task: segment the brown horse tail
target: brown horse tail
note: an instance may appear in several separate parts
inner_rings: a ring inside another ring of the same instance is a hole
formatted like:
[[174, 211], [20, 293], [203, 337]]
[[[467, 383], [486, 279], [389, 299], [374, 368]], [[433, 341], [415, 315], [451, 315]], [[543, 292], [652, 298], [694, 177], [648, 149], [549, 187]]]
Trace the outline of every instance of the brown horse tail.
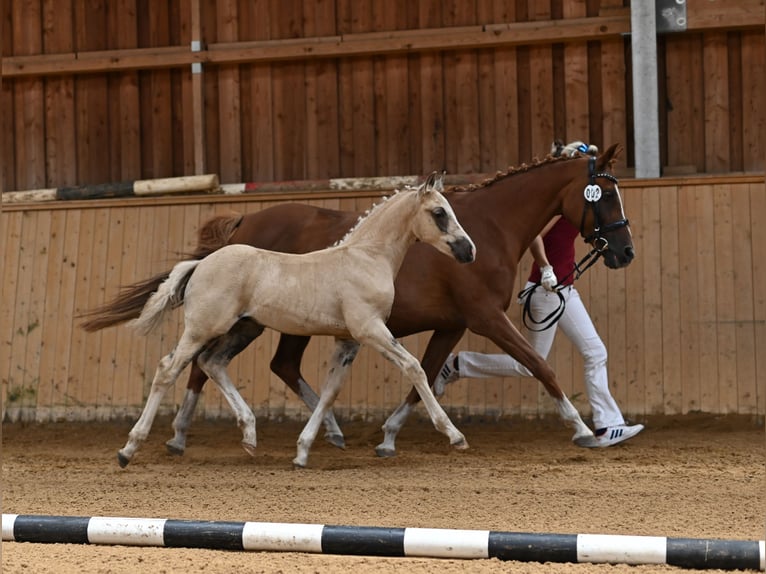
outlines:
[[[93, 309], [81, 313], [78, 317], [88, 319], [79, 325], [86, 331], [93, 332], [138, 318], [148, 299], [170, 275], [169, 270], [136, 283], [121, 288], [120, 293], [111, 301]], [[198, 244], [196, 249], [187, 256], [194, 259], [201, 259], [227, 244], [231, 236], [240, 225], [243, 215], [239, 214], [224, 216], [217, 216], [210, 219], [201, 227], [198, 233]]]
[[228, 244], [231, 237], [238, 228], [244, 216], [242, 214], [234, 213], [230, 215], [217, 216], [210, 219], [201, 227], [198, 233], [198, 244], [195, 251], [189, 254], [192, 258], [201, 259], [213, 252]]

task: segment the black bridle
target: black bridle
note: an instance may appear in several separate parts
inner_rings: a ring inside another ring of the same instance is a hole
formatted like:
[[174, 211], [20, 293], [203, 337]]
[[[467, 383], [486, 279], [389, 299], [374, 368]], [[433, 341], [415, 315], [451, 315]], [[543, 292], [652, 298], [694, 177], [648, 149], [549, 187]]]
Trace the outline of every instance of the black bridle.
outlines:
[[[588, 159], [589, 182], [583, 191], [585, 199], [580, 227], [580, 234], [592, 248], [589, 253], [582, 258], [567, 275], [560, 279], [554, 289], [559, 298], [559, 307], [541, 320], [536, 320], [531, 316], [530, 307], [531, 295], [541, 283], [536, 283], [521, 291], [518, 296], [524, 303], [522, 315], [522, 320], [526, 328], [532, 331], [539, 332], [549, 329], [560, 319], [565, 309], [565, 301], [561, 291], [564, 282], [574, 274], [574, 280], [578, 280], [583, 273], [597, 262], [609, 245], [608, 240], [602, 235], [630, 224], [627, 218], [623, 218], [606, 225], [602, 225], [599, 207], [602, 192], [601, 188], [596, 182], [596, 178], [604, 178], [617, 185], [619, 180], [609, 172], [595, 172], [596, 157], [590, 155]], [[585, 221], [589, 205], [592, 209], [594, 218], [594, 231], [586, 236], [584, 230]], [[530, 322], [536, 326], [545, 325], [540, 328], [530, 326]]]

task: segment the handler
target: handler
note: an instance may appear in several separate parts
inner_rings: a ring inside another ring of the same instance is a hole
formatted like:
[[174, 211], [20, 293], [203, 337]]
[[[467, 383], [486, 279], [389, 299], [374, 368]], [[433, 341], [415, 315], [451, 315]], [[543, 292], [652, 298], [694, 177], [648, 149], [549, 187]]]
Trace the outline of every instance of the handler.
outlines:
[[[574, 285], [575, 249], [574, 241], [579, 235], [579, 230], [561, 216], [555, 216], [533, 241], [530, 248], [534, 263], [524, 292], [529, 299], [529, 310], [533, 317], [547, 317], [555, 313], [561, 303], [557, 290], [562, 294], [565, 307], [558, 321], [549, 328], [537, 331], [527, 330], [526, 337], [535, 350], [546, 360], [552, 346], [558, 324], [584, 359], [584, 378], [595, 430], [595, 437], [584, 437], [575, 442], [581, 447], [609, 447], [634, 437], [645, 428], [642, 424], [628, 425], [608, 387], [607, 351]], [[434, 383], [434, 391], [439, 396], [445, 387], [461, 378], [478, 378], [520, 376], [532, 376], [531, 372], [508, 354], [487, 354], [463, 351], [456, 355], [450, 354]], [[555, 143], [552, 152], [555, 156], [579, 153], [597, 154], [596, 146], [588, 146], [579, 141], [565, 146]], [[545, 291], [528, 289], [540, 284]], [[558, 286], [557, 276], [564, 277], [563, 284]]]

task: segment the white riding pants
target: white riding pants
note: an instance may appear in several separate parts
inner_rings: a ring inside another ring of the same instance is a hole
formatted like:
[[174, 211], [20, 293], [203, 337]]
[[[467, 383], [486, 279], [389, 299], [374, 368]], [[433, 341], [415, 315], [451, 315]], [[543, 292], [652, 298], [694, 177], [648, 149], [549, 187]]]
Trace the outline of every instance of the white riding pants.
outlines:
[[[557, 328], [561, 329], [582, 356], [584, 361], [584, 380], [587, 394], [592, 411], [593, 424], [595, 429], [625, 424], [624, 418], [608, 387], [607, 360], [607, 351], [576, 289], [572, 285], [562, 289], [566, 307], [558, 322], [550, 328], [543, 331], [524, 331], [525, 336], [532, 346], [543, 358], [547, 358], [552, 346]], [[462, 351], [458, 355], [460, 377], [475, 378], [517, 376], [532, 376], [529, 370], [508, 354], [490, 354]], [[541, 320], [557, 309], [560, 303], [557, 295], [540, 287], [533, 292], [530, 304], [530, 313], [534, 319]]]

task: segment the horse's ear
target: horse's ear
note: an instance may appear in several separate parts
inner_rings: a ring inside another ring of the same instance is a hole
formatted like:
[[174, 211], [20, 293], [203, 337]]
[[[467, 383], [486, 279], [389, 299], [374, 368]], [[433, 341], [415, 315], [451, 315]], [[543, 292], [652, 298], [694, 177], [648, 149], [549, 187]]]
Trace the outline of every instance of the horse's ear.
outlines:
[[622, 146], [618, 143], [614, 143], [597, 159], [597, 171], [604, 171], [612, 165], [616, 161], [623, 150]]
[[441, 193], [445, 192], [444, 191], [444, 178], [446, 174], [446, 170], [442, 170], [441, 172], [435, 172], [435, 179], [433, 185], [433, 189]]
[[429, 192], [433, 189], [435, 184], [434, 182], [438, 172], [434, 171], [428, 175], [425, 181], [418, 189], [418, 194], [422, 197], [425, 193]]

